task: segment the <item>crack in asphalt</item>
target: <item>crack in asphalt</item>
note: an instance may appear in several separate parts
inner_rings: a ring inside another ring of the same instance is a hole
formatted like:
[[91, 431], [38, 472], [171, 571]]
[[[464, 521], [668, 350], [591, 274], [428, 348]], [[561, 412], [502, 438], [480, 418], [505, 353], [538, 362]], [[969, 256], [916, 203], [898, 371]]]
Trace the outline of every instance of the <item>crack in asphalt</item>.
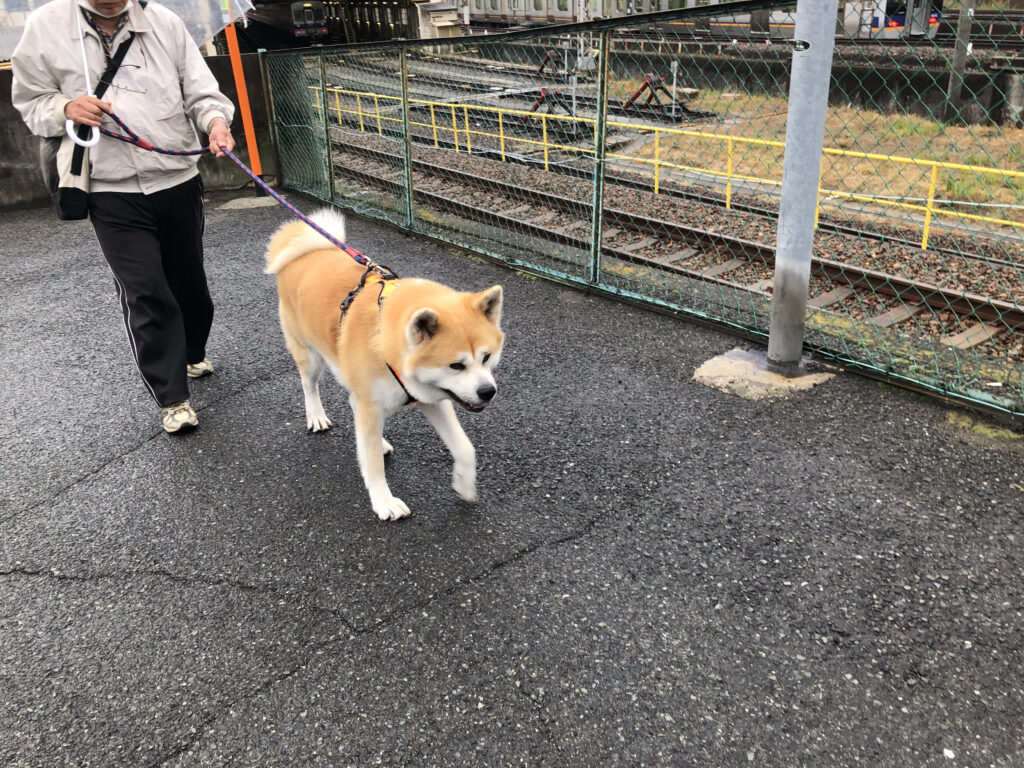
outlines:
[[[290, 668], [275, 676], [269, 678], [256, 686], [246, 694], [230, 701], [215, 712], [210, 712], [202, 716], [200, 725], [196, 730], [194, 737], [176, 747], [164, 756], [158, 758], [147, 768], [158, 768], [195, 747], [204, 738], [203, 730], [215, 724], [240, 701], [255, 698], [295, 675], [307, 666], [311, 657], [315, 656], [317, 652], [348, 638], [332, 637], [320, 642], [305, 647], [307, 656]], [[348, 621], [342, 620], [348, 627]]]
[[[296, 674], [306, 666], [310, 657], [315, 655], [317, 651], [348, 638], [332, 637], [318, 643], [307, 646], [304, 650], [308, 652], [307, 656], [294, 666], [256, 685], [252, 689], [241, 696], [228, 702], [216, 712], [209, 712], [201, 716], [201, 722], [196, 728], [195, 736], [184, 743], [177, 746], [171, 751], [150, 764], [148, 768], [157, 768], [184, 754], [193, 748], [203, 737], [203, 731], [219, 721], [224, 714], [231, 711], [237, 702], [255, 698]], [[347, 628], [349, 623], [339, 616]], [[329, 609], [319, 609], [329, 611]]]
[[495, 573], [522, 560], [529, 555], [542, 548], [554, 547], [580, 539], [590, 533], [597, 524], [613, 513], [609, 511], [586, 522], [577, 530], [550, 541], [539, 541], [513, 553], [507, 557], [494, 563], [488, 568], [469, 578], [456, 580], [456, 585], [437, 593], [429, 595], [425, 598], [412, 604], [407, 608], [396, 611], [377, 620], [372, 627], [355, 625], [356, 633], [360, 635], [375, 632], [412, 612], [428, 606], [440, 598], [449, 597], [462, 591], [466, 588], [485, 580]]
[[[49, 496], [20, 509], [16, 509], [4, 514], [0, 514], [0, 522], [7, 523], [15, 518], [32, 512], [44, 505], [52, 503], [82, 483], [94, 477], [121, 460], [125, 459], [164, 434], [162, 428], [157, 428], [150, 436], [131, 446], [121, 453], [116, 455], [64, 486], [57, 489]], [[197, 410], [197, 413], [201, 413], [211, 407], [247, 391], [256, 385], [265, 383], [288, 374], [287, 369], [279, 372], [270, 371], [268, 375], [256, 378], [235, 390], [228, 392], [222, 392], [219, 396]]]
[[[104, 581], [123, 581], [127, 579], [149, 577], [159, 578], [189, 586], [223, 587], [268, 597], [280, 597], [286, 593], [271, 585], [257, 585], [229, 579], [198, 576], [185, 576], [162, 569], [151, 569], [110, 573], [74, 574], [61, 572], [54, 569], [32, 569], [19, 567], [0, 571], [0, 578], [13, 576], [34, 577], [44, 577], [59, 581], [97, 584]], [[340, 610], [304, 602], [300, 600], [296, 602], [289, 601], [288, 605], [298, 610], [327, 614], [339, 620], [352, 635], [360, 634], [352, 623]]]
[[152, 441], [159, 433], [154, 434], [114, 456], [88, 472], [75, 479], [66, 485], [57, 489], [52, 495], [20, 509], [16, 509], [0, 517], [0, 522], [8, 522], [16, 517], [30, 513], [44, 505], [54, 502], [81, 483], [95, 476], [124, 458], [132, 454]]
[[[374, 634], [407, 616], [430, 605], [440, 599], [451, 596], [487, 579], [509, 566], [519, 562], [538, 550], [560, 546], [580, 539], [590, 534], [597, 524], [610, 516], [612, 510], [588, 520], [577, 530], [549, 541], [540, 541], [528, 546], [497, 562], [480, 573], [465, 580], [459, 580], [456, 585], [446, 590], [430, 595], [425, 599], [412, 604], [400, 611], [393, 612], [370, 627], [360, 627], [339, 616], [355, 638]], [[272, 689], [278, 684], [292, 677], [306, 667], [310, 658], [318, 651], [349, 638], [330, 638], [305, 648], [306, 655], [291, 668], [259, 685], [244, 698], [253, 698]], [[158, 768], [192, 749], [203, 737], [202, 731], [215, 723], [241, 699], [235, 699], [216, 712], [203, 716], [201, 726], [194, 737], [151, 764], [148, 768]], [[521, 689], [516, 689], [515, 693], [529, 700], [539, 715], [542, 708], [541, 702], [535, 700]], [[539, 723], [552, 744], [555, 740], [546, 722], [541, 717]], [[331, 610], [317, 607], [318, 610]], [[560, 752], [558, 745], [555, 750]]]
[[[339, 610], [300, 602], [289, 605], [297, 610], [328, 614], [339, 621], [349, 633], [347, 637], [332, 637], [304, 648], [302, 657], [291, 667], [265, 680], [242, 695], [226, 703], [216, 711], [201, 715], [194, 738], [188, 740], [150, 764], [150, 768], [159, 768], [189, 751], [201, 741], [205, 731], [217, 722], [239, 702], [259, 696], [300, 672], [318, 652], [340, 642], [377, 633], [409, 615], [447, 597], [452, 596], [523, 560], [538, 550], [557, 547], [580, 539], [590, 534], [596, 525], [611, 515], [610, 511], [590, 519], [576, 530], [549, 541], [538, 541], [515, 552], [465, 580], [459, 580], [453, 587], [431, 595], [377, 621], [371, 626], [360, 626], [350, 621]], [[19, 567], [0, 571], [0, 577], [17, 576], [83, 583], [95, 583], [145, 577], [160, 578], [190, 586], [225, 587], [266, 596], [279, 596], [283, 593], [276, 588], [227, 579], [180, 575], [162, 569], [86, 574], [63, 573], [55, 569], [32, 569]], [[513, 692], [529, 701], [539, 716], [543, 705], [519, 687]], [[539, 724], [551, 744], [555, 742], [547, 723], [540, 717]]]

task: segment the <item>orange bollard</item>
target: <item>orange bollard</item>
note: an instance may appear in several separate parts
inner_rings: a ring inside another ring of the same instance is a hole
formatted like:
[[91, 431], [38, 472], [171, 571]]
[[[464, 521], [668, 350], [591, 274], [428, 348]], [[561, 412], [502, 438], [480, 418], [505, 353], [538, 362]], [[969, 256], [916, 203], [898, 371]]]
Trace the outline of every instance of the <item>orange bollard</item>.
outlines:
[[249, 155], [250, 167], [256, 175], [262, 176], [262, 171], [248, 95], [234, 23], [233, 22], [225, 28], [225, 32], [238, 98], [238, 105], [242, 118], [244, 133]]

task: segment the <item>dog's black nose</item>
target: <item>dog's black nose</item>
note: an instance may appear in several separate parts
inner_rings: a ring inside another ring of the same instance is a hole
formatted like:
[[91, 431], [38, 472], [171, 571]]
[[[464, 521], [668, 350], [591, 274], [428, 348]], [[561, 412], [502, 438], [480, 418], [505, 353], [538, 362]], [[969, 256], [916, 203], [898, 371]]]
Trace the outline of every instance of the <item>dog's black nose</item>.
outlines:
[[478, 389], [477, 394], [478, 398], [483, 402], [487, 402], [491, 401], [496, 393], [496, 388], [492, 385], [488, 384]]

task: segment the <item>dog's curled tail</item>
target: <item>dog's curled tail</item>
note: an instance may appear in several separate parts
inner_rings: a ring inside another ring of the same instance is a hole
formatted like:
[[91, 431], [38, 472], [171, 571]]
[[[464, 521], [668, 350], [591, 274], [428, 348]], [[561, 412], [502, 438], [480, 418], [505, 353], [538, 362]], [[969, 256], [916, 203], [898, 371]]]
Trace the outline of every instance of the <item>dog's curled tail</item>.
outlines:
[[[271, 239], [266, 255], [267, 261], [265, 273], [276, 274], [293, 261], [312, 251], [337, 247], [305, 222], [295, 221], [287, 223], [278, 229]], [[335, 209], [321, 208], [309, 218], [339, 241], [345, 243], [345, 215]]]

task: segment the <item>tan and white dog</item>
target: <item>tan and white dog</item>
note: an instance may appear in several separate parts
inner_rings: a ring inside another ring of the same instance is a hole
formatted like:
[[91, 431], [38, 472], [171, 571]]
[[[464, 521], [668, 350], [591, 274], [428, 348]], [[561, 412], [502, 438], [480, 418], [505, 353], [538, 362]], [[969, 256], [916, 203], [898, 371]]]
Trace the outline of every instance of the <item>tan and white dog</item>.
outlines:
[[[410, 513], [409, 507], [390, 492], [385, 475], [384, 456], [394, 449], [383, 437], [384, 419], [414, 401], [455, 458], [452, 488], [466, 501], [476, 500], [476, 451], [457, 420], [452, 400], [469, 411], [481, 411], [497, 393], [492, 371], [499, 361], [504, 339], [500, 326], [503, 292], [497, 285], [477, 293], [464, 293], [424, 279], [382, 280], [304, 223], [297, 221], [283, 225], [273, 236], [268, 249], [266, 273], [277, 275], [281, 327], [301, 376], [308, 429], [317, 432], [331, 427], [319, 396], [319, 379], [329, 369], [347, 390], [354, 417], [358, 462], [375, 513], [383, 520], [402, 518]], [[345, 242], [344, 216], [326, 208], [311, 218], [340, 242]], [[343, 312], [340, 305], [358, 288]]]

